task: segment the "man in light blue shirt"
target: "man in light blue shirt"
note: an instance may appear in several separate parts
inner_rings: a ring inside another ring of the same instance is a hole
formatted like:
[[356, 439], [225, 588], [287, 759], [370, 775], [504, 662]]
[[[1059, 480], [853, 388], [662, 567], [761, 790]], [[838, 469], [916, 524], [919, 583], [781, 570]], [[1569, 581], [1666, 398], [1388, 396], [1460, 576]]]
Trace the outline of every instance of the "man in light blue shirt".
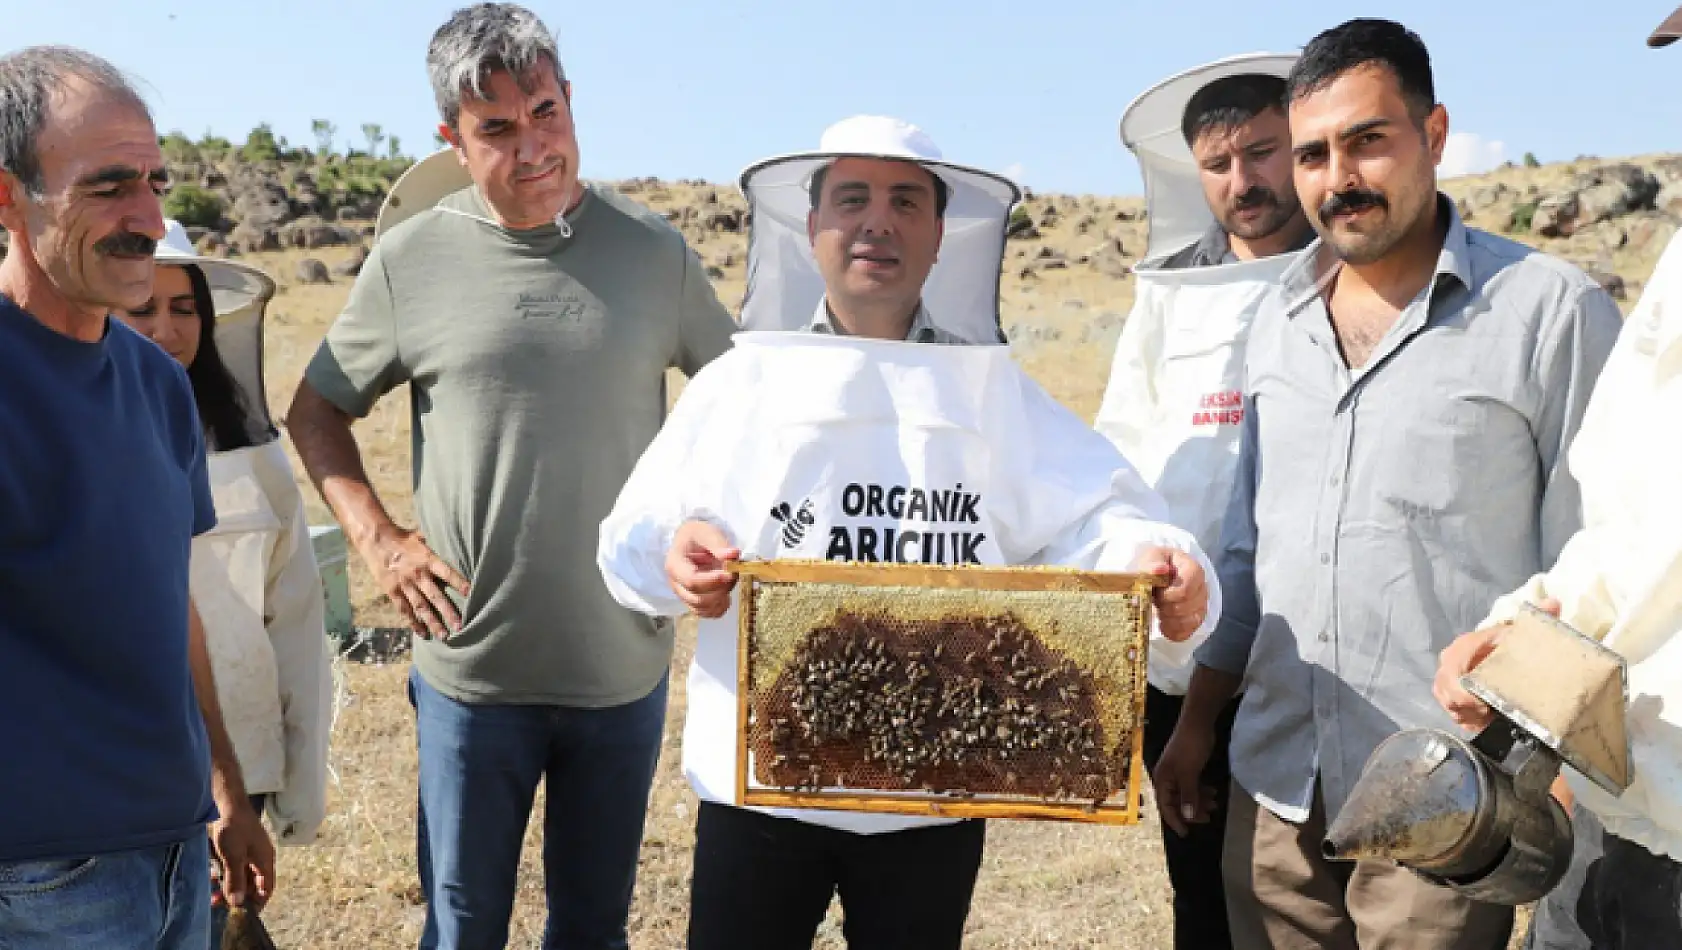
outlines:
[[1499, 950], [1511, 934], [1512, 909], [1473, 902], [1387, 862], [1332, 863], [1321, 856], [1320, 842], [1375, 745], [1401, 728], [1450, 726], [1430, 692], [1439, 651], [1485, 616], [1489, 603], [1549, 564], [1581, 521], [1580, 498], [1564, 454], [1622, 321], [1611, 299], [1579, 270], [1531, 249], [1466, 227], [1434, 182], [1449, 119], [1434, 97], [1428, 52], [1416, 35], [1388, 21], [1355, 20], [1320, 35], [1306, 47], [1287, 85], [1297, 188], [1321, 240], [1288, 270], [1256, 318], [1248, 351], [1239, 473], [1216, 564], [1227, 600], [1221, 624], [1201, 649], [1178, 729], [1156, 768], [1184, 772], [1203, 765], [1219, 705], [1244, 685], [1231, 745], [1232, 792], [1222, 868], [1236, 947], [1384, 947]]

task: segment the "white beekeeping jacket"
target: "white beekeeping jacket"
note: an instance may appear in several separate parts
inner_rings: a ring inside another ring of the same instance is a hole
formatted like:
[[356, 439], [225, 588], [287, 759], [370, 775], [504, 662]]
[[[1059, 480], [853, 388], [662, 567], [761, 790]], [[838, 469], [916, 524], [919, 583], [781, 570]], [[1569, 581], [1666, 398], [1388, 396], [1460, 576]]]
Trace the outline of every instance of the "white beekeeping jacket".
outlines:
[[1561, 619], [1627, 659], [1630, 703], [1625, 718], [1631, 742], [1634, 783], [1617, 797], [1568, 767], [1565, 771], [1578, 803], [1597, 813], [1608, 831], [1674, 860], [1682, 860], [1682, 491], [1682, 432], [1677, 431], [1682, 415], [1682, 236], [1673, 239], [1605, 364], [1567, 459], [1581, 487], [1584, 526], [1566, 543], [1553, 567], [1498, 603], [1483, 627], [1513, 618], [1521, 604], [1551, 597], [1562, 602]]
[[[1206, 204], [1195, 162], [1181, 132], [1181, 117], [1191, 96], [1217, 78], [1248, 73], [1286, 76], [1296, 57], [1254, 53], [1228, 59], [1172, 77], [1141, 95], [1123, 115], [1122, 140], [1139, 160], [1146, 188], [1150, 236], [1145, 258], [1135, 270], [1136, 298], [1118, 339], [1110, 376], [1095, 424], [1166, 501], [1172, 522], [1193, 533], [1204, 550], [1218, 551], [1220, 529], [1235, 476], [1241, 418], [1245, 347], [1251, 322], [1262, 300], [1294, 255], [1196, 268], [1164, 268], [1163, 261], [1193, 244], [1218, 223]], [[1184, 694], [1194, 664], [1170, 651], [1154, 651], [1150, 659], [1150, 683], [1173, 696]]]
[[266, 274], [245, 264], [197, 255], [178, 222], [170, 221], [156, 251], [159, 265], [196, 265], [205, 273], [217, 311], [215, 348], [244, 395], [252, 446], [207, 452], [207, 467], [218, 524], [192, 542], [189, 589], [204, 626], [221, 709], [249, 794], [268, 794], [267, 814], [281, 845], [304, 845], [314, 840], [325, 817], [328, 743], [331, 724], [331, 680], [323, 590], [302, 499], [292, 469], [268, 412], [263, 379], [263, 318], [276, 286]]
[[225, 723], [237, 755], [248, 792], [271, 794], [267, 810], [280, 844], [297, 845], [312, 842], [324, 818], [328, 737], [331, 723], [331, 681], [324, 621], [324, 598], [302, 500], [281, 442], [272, 439], [262, 445], [208, 454], [208, 467], [218, 524], [192, 542], [191, 593], [202, 619]]
[[[668, 584], [663, 564], [680, 524], [700, 518], [718, 524], [749, 559], [790, 558], [993, 565], [1056, 564], [1103, 571], [1126, 571], [1144, 546], [1169, 545], [1197, 556], [1210, 583], [1210, 620], [1186, 643], [1171, 644], [1154, 635], [1149, 648], [1189, 655], [1212, 629], [1220, 607], [1213, 569], [1190, 534], [1165, 523], [1166, 509], [1117, 451], [1024, 374], [999, 340], [997, 296], [1006, 222], [1018, 190], [1002, 177], [946, 162], [922, 132], [891, 120], [862, 116], [830, 127], [821, 150], [758, 163], [743, 176], [753, 215], [747, 304], [733, 347], [691, 380], [664, 427], [641, 459], [601, 529], [597, 562], [616, 601], [646, 614], [675, 617], [685, 611]], [[953, 189], [938, 263], [923, 291], [924, 311], [938, 328], [977, 345], [944, 345], [875, 340], [803, 332], [825, 297], [805, 232], [810, 172], [843, 154], [921, 162]], [[734, 607], [721, 619], [701, 621], [689, 681], [683, 752], [685, 773], [703, 800], [735, 805], [738, 617]], [[785, 808], [772, 813], [855, 832], [885, 832], [950, 820]]]
[[[686, 520], [705, 519], [721, 527], [748, 559], [792, 558], [991, 565], [1056, 564], [1101, 571], [1126, 571], [1144, 546], [1170, 546], [1197, 556], [1212, 587], [1210, 620], [1188, 642], [1172, 644], [1154, 636], [1149, 649], [1190, 653], [1211, 631], [1220, 604], [1211, 566], [1190, 534], [1166, 523], [1162, 503], [1113, 448], [1024, 374], [1002, 346], [945, 346], [769, 331], [743, 331], [728, 351], [690, 382], [668, 422], [637, 466], [602, 529], [598, 558], [608, 588], [619, 603], [650, 615], [677, 616], [685, 611], [668, 584], [664, 563], [675, 533]], [[701, 621], [688, 690], [689, 707], [683, 742], [685, 771], [702, 799], [734, 804], [738, 619], [734, 607], [724, 618]], [[891, 831], [939, 821], [819, 810], [779, 810], [774, 813], [857, 832]]]

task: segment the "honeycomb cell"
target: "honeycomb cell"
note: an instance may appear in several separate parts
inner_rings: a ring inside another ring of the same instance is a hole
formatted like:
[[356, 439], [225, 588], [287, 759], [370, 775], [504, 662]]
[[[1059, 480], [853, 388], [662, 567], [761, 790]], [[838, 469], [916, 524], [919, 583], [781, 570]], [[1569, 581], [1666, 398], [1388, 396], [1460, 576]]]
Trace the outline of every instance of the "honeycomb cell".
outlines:
[[[755, 578], [745, 612], [747, 735], [753, 785], [790, 792], [843, 791], [967, 801], [1062, 803], [1090, 809], [1130, 800], [1143, 684], [1149, 588], [1087, 590], [1047, 583], [1048, 589], [996, 589], [947, 581], [943, 586]], [[865, 577], [895, 576], [874, 565]], [[906, 575], [926, 582], [931, 573], [925, 569]]]

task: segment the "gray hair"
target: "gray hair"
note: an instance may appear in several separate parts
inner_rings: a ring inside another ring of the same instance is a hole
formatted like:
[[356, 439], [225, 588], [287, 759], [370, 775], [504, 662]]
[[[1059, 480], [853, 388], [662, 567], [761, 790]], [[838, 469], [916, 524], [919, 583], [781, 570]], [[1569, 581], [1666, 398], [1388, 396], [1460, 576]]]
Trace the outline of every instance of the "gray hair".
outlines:
[[45, 186], [36, 146], [38, 137], [47, 124], [54, 97], [68, 79], [79, 79], [102, 91], [125, 100], [151, 119], [150, 109], [125, 76], [106, 60], [81, 50], [64, 46], [35, 46], [0, 56], [0, 168], [15, 176], [32, 197], [41, 198]]
[[566, 82], [554, 37], [533, 12], [512, 3], [482, 3], [456, 11], [434, 34], [427, 55], [428, 72], [442, 121], [453, 129], [457, 125], [464, 93], [489, 102], [483, 83], [493, 71], [509, 72], [526, 92], [532, 88], [530, 73], [544, 59], [554, 66], [557, 81]]

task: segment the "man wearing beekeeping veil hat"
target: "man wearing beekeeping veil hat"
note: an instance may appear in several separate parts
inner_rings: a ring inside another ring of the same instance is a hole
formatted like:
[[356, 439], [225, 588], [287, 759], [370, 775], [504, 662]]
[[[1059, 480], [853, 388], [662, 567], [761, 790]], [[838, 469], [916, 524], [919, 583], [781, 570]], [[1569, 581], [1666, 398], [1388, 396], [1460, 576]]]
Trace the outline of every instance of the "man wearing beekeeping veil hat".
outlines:
[[[702, 618], [690, 681], [683, 764], [703, 803], [698, 819], [689, 944], [695, 950], [808, 946], [832, 898], [839, 892], [851, 947], [958, 948], [983, 847], [982, 823], [833, 811], [742, 808], [735, 797], [737, 626], [730, 559], [794, 558], [946, 564], [1056, 564], [1103, 571], [1144, 570], [1172, 578], [1157, 595], [1160, 641], [1201, 641], [1220, 607], [1207, 562], [1191, 534], [1166, 524], [1166, 508], [1114, 448], [1023, 375], [999, 340], [998, 287], [1006, 221], [1019, 192], [999, 176], [945, 161], [928, 136], [903, 122], [866, 115], [831, 126], [817, 151], [771, 159], [750, 167], [741, 180], [752, 210], [748, 291], [736, 345], [693, 380], [602, 526], [599, 559], [608, 587], [623, 605], [667, 617], [692, 609]], [[936, 493], [965, 499], [959, 506], [920, 504]]]
[[[1136, 269], [1136, 300], [1118, 341], [1108, 386], [1095, 424], [1167, 502], [1172, 522], [1194, 533], [1205, 550], [1215, 551], [1237, 464], [1244, 350], [1250, 322], [1262, 297], [1313, 234], [1293, 188], [1289, 128], [1283, 105], [1284, 85], [1295, 55], [1250, 54], [1222, 60], [1172, 76], [1138, 96], [1123, 115], [1120, 137], [1140, 162], [1149, 207], [1150, 235], [1145, 258]], [[1229, 782], [1226, 751], [1238, 700], [1226, 704], [1209, 728], [1186, 734], [1213, 737], [1203, 765], [1183, 789], [1175, 769], [1158, 769], [1180, 714], [1192, 667], [1188, 650], [1160, 649], [1150, 655], [1144, 751], [1165, 825], [1164, 848], [1175, 903], [1175, 944], [1182, 948], [1230, 947], [1221, 873], [1225, 804]]]

